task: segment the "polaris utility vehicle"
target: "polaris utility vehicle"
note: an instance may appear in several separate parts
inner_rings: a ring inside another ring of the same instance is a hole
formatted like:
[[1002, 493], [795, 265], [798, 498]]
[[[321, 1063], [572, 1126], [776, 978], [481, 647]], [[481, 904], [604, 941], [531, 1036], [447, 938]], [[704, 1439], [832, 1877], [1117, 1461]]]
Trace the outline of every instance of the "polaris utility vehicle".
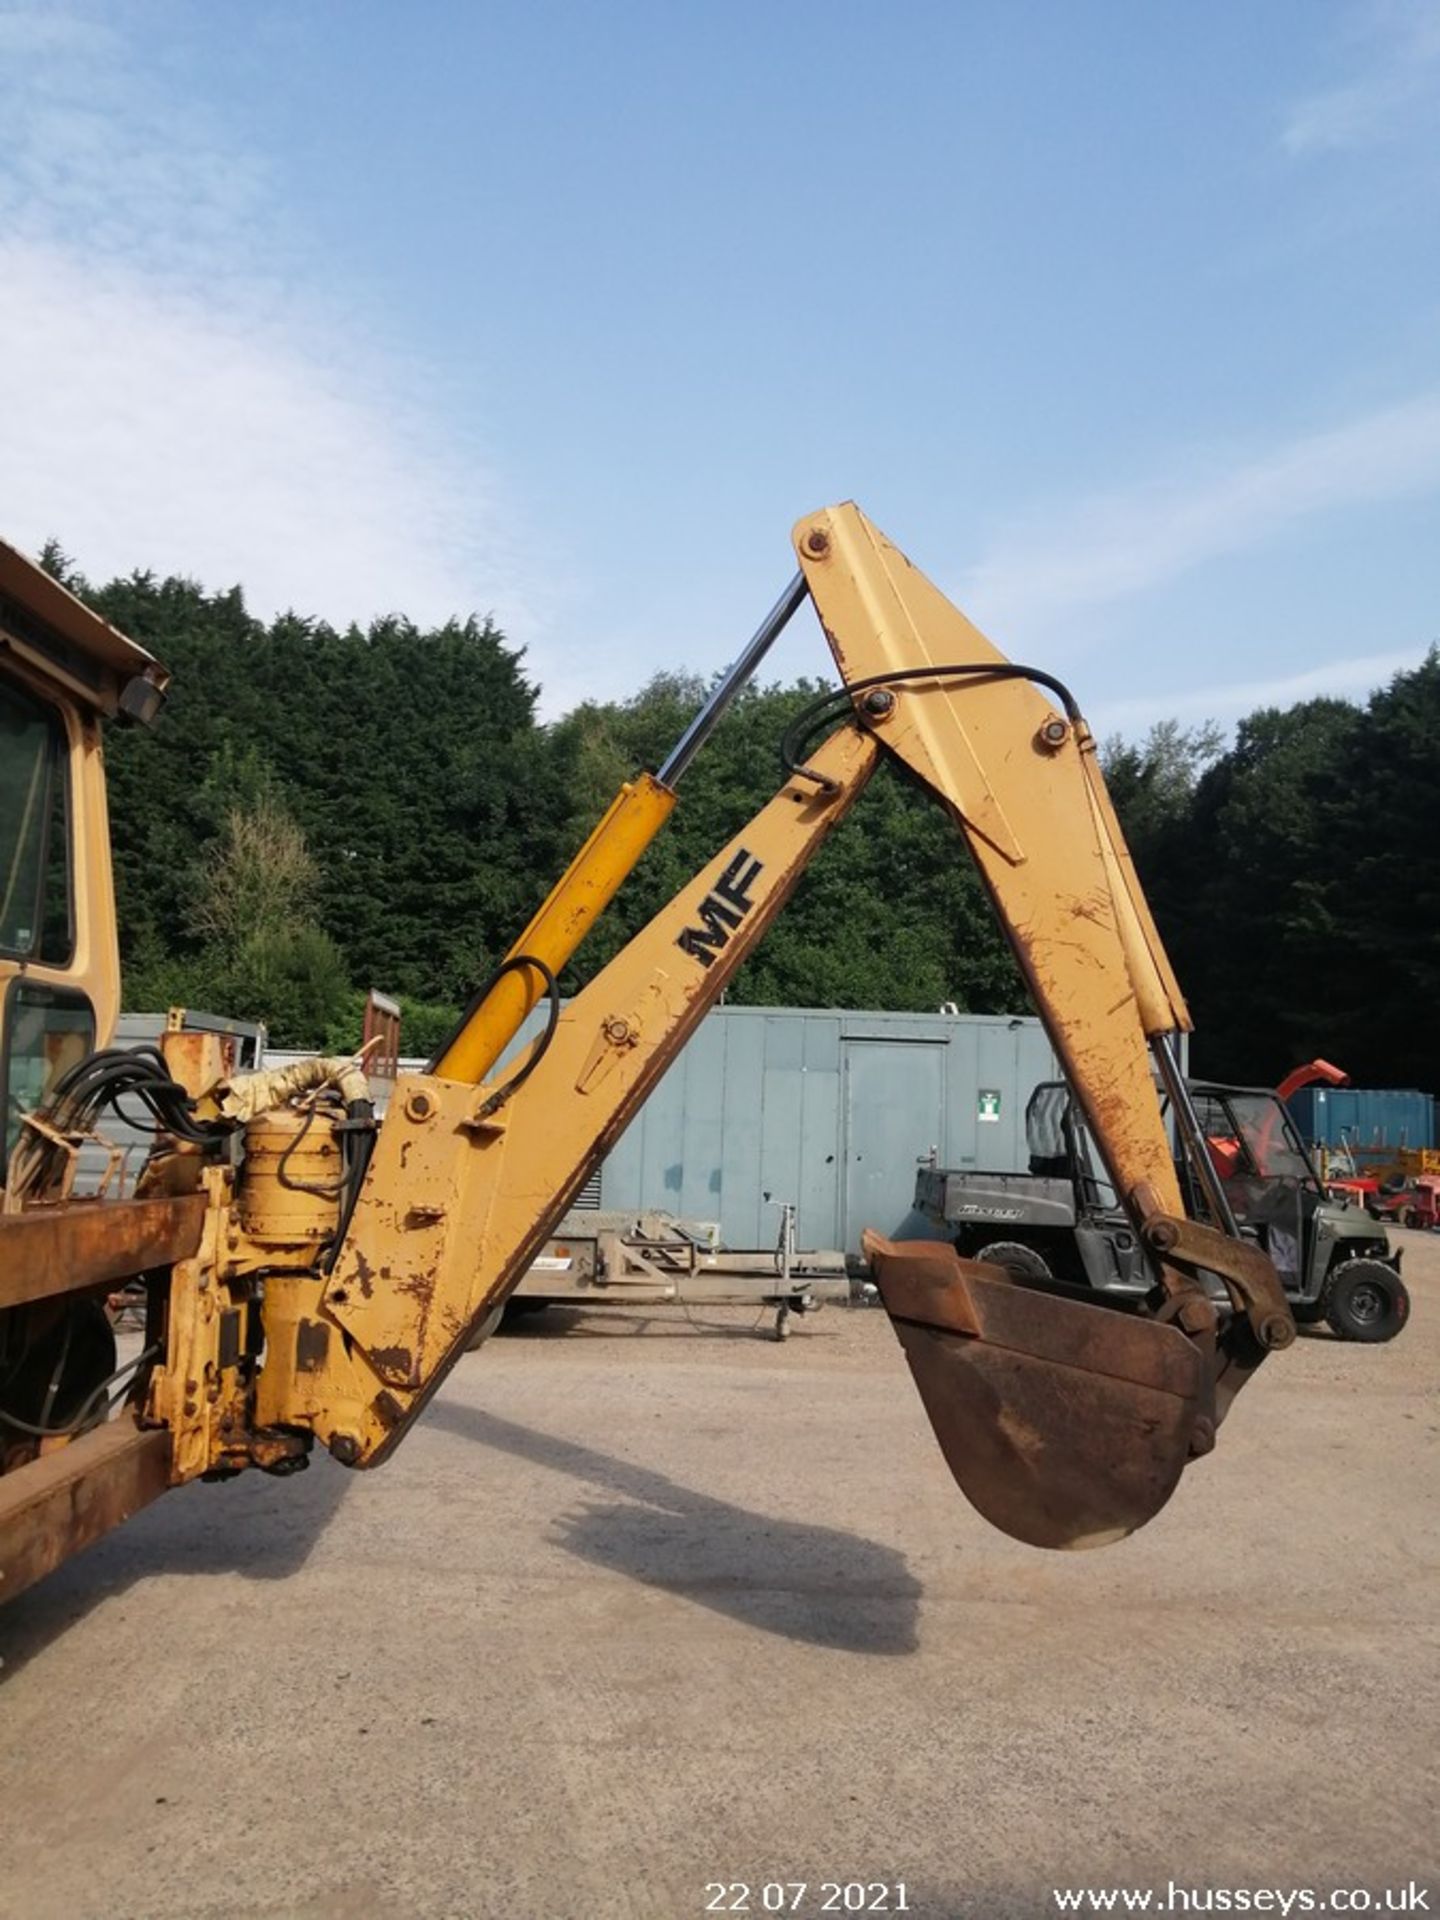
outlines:
[[[1220, 1194], [1243, 1235], [1261, 1246], [1279, 1273], [1294, 1318], [1303, 1325], [1324, 1321], [1342, 1338], [1373, 1343], [1392, 1339], [1406, 1323], [1410, 1302], [1385, 1232], [1360, 1206], [1341, 1203], [1328, 1195], [1283, 1103], [1270, 1091], [1191, 1082], [1190, 1090]], [[948, 1234], [961, 1255], [999, 1265], [1032, 1283], [1048, 1280], [1121, 1294], [1143, 1293], [1151, 1284], [1142, 1250], [1078, 1106], [1063, 1081], [1037, 1086], [1026, 1110], [1029, 1172], [955, 1171], [923, 1165], [917, 1179], [916, 1209]], [[1194, 1217], [1206, 1218], [1218, 1210], [1188, 1166], [1180, 1173]]]

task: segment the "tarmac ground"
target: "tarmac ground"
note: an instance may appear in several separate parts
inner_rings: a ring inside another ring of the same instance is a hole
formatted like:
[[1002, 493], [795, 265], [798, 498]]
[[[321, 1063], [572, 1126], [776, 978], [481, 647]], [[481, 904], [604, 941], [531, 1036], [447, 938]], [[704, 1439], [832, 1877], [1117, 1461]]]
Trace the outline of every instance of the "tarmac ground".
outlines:
[[1158, 1521], [1124, 1545], [1085, 1555], [1038, 1554], [987, 1530], [951, 1482], [883, 1312], [827, 1309], [776, 1345], [745, 1311], [550, 1313], [466, 1358], [394, 1461], [375, 1474], [349, 1474], [324, 1458], [290, 1481], [254, 1476], [175, 1492], [0, 1612], [0, 1913], [18, 1916], [409, 1920], [413, 1916], [589, 1917], [906, 1911], [928, 1920], [1055, 1913], [1054, 1888], [1169, 1890], [1367, 1890], [1376, 1901], [1416, 1880], [1440, 1912], [1440, 1237], [1400, 1232], [1415, 1312], [1397, 1342], [1365, 1348], [1314, 1333], [1267, 1365]]

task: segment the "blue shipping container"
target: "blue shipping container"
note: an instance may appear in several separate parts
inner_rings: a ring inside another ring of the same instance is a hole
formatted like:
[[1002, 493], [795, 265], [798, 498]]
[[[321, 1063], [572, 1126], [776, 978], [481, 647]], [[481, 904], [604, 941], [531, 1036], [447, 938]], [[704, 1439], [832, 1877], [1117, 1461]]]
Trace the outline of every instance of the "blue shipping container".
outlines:
[[1312, 1144], [1333, 1147], [1347, 1145], [1358, 1150], [1431, 1148], [1435, 1146], [1435, 1102], [1431, 1096], [1416, 1090], [1370, 1089], [1311, 1085], [1297, 1090], [1287, 1104], [1303, 1137]]

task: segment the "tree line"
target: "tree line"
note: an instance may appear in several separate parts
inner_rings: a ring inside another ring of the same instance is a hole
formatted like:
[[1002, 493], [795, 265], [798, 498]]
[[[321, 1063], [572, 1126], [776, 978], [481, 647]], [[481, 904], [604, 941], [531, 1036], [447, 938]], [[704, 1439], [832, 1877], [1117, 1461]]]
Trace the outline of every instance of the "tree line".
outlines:
[[[279, 1044], [353, 1046], [365, 987], [376, 985], [402, 998], [406, 1051], [429, 1052], [498, 961], [625, 777], [659, 764], [709, 690], [702, 677], [669, 672], [622, 699], [588, 703], [544, 726], [526, 659], [488, 619], [422, 630], [400, 616], [343, 630], [289, 613], [266, 624], [247, 611], [242, 595], [141, 573], [92, 588], [52, 545], [45, 564], [172, 669], [172, 695], [153, 729], [111, 728], [106, 751], [128, 1006], [184, 1004], [266, 1021]], [[1120, 818], [1197, 1023], [1192, 1064], [1212, 1077], [1270, 1084], [1298, 1060], [1324, 1054], [1365, 1084], [1440, 1087], [1440, 1039], [1432, 1017], [1440, 971], [1440, 655], [1434, 653], [1361, 705], [1327, 698], [1251, 714], [1228, 745], [1217, 727], [1161, 723], [1141, 741], [1109, 740], [1102, 754]], [[752, 1004], [1025, 1012], [1026, 992], [973, 870], [941, 809], [886, 765], [812, 864], [790, 904], [735, 980], [730, 998]], [[560, 984], [572, 991], [722, 845], [779, 784], [783, 729], [824, 684], [748, 688], [687, 775], [682, 803]]]

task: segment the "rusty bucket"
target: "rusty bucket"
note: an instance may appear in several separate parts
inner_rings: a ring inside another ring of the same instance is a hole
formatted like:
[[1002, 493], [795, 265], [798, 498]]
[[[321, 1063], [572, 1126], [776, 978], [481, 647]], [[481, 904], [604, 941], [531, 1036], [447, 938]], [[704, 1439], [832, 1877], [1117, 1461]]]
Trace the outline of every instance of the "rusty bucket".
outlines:
[[943, 1452], [960, 1489], [985, 1519], [1020, 1541], [1039, 1547], [1077, 1549], [1111, 1544], [1146, 1524], [1169, 1500], [1200, 1433], [1208, 1433], [1212, 1391], [1206, 1356], [1178, 1327], [1125, 1310], [1031, 1289], [995, 1266], [964, 1260], [947, 1244], [921, 1241], [896, 1244], [867, 1233], [864, 1249]]

